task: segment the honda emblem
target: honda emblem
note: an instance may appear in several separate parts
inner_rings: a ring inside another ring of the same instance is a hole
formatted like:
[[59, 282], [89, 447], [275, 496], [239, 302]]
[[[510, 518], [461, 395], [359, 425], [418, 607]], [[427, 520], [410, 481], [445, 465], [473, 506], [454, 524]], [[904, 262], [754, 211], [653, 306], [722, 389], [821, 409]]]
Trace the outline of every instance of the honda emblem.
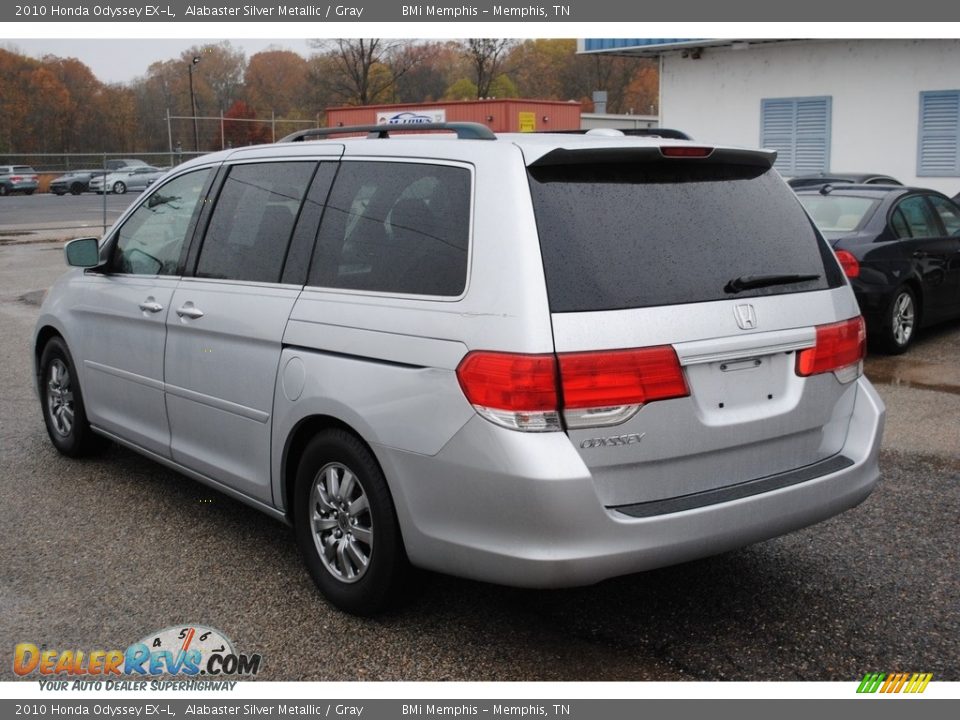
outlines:
[[737, 324], [741, 330], [749, 330], [756, 329], [757, 325], [757, 316], [753, 305], [749, 304], [739, 304], [734, 307], [734, 312]]

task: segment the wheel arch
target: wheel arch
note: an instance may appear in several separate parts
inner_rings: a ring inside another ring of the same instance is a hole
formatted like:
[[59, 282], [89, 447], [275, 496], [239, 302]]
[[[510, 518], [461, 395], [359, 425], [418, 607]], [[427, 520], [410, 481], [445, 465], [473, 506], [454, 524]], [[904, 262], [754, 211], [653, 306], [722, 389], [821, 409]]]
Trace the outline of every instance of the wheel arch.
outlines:
[[51, 325], [44, 325], [37, 330], [34, 346], [34, 369], [35, 385], [39, 390], [40, 376], [40, 360], [44, 349], [49, 341], [55, 337], [60, 338], [66, 346], [66, 340], [61, 332], [55, 327]]
[[[316, 414], [303, 417], [292, 429], [285, 442], [280, 465], [281, 470], [280, 487], [282, 495], [279, 504], [290, 523], [293, 524], [293, 501], [297, 467], [302, 453], [311, 439], [320, 432], [330, 429], [340, 429], [356, 437], [366, 448], [383, 469], [377, 454], [360, 432], [344, 421], [331, 415]], [[388, 488], [390, 483], [387, 478]]]

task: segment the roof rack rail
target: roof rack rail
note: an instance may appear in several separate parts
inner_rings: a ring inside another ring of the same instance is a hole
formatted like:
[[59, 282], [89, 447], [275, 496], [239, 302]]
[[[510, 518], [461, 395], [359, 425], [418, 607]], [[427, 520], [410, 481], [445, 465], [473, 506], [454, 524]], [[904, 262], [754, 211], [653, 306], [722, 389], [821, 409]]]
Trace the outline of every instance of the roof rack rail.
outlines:
[[345, 126], [307, 129], [293, 133], [279, 140], [280, 143], [303, 141], [308, 138], [352, 133], [367, 132], [367, 139], [387, 139], [391, 132], [431, 131], [444, 130], [455, 132], [459, 139], [495, 140], [496, 136], [488, 127], [479, 123], [469, 122], [446, 122], [444, 123], [414, 123], [383, 125], [367, 125]]

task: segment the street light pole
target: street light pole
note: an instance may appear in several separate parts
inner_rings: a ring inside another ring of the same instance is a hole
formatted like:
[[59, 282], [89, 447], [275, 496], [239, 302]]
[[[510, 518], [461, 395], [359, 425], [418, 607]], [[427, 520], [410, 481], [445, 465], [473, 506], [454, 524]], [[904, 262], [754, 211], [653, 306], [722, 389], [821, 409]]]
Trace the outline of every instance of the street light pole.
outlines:
[[195, 151], [199, 152], [198, 128], [196, 107], [193, 80], [193, 74], [194, 66], [201, 61], [201, 56], [194, 56], [191, 63], [188, 66], [189, 83], [191, 103], [191, 113], [193, 118]]

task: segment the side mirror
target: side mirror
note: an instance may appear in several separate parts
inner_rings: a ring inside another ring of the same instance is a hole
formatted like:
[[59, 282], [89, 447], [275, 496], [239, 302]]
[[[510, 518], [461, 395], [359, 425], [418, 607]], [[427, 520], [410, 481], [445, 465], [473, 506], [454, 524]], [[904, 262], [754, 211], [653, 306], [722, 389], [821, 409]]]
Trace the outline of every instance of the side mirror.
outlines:
[[95, 267], [100, 264], [98, 242], [97, 238], [91, 237], [73, 239], [67, 243], [64, 248], [66, 261], [69, 266], [89, 268]]

